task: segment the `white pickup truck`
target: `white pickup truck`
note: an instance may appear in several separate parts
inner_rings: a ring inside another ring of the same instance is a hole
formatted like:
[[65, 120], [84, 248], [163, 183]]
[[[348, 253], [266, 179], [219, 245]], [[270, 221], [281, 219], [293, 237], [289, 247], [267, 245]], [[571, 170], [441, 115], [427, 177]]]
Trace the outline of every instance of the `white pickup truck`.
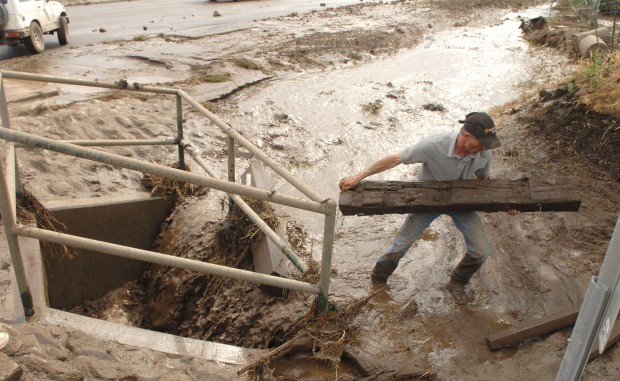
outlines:
[[16, 46], [20, 43], [24, 43], [29, 51], [34, 54], [40, 53], [45, 49], [44, 34], [57, 34], [58, 40], [61, 45], [67, 45], [69, 30], [68, 28], [69, 20], [64, 6], [57, 1], [45, 0], [0, 0], [0, 44], [12, 46]]

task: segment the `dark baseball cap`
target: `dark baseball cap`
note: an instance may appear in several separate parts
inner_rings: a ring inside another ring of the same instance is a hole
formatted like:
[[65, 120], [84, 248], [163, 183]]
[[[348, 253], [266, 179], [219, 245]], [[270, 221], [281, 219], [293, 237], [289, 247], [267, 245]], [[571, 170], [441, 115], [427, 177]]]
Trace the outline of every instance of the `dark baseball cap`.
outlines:
[[464, 124], [463, 130], [469, 133], [479, 140], [485, 149], [493, 149], [501, 146], [501, 142], [496, 134], [496, 127], [491, 117], [487, 113], [481, 112], [474, 112], [467, 114], [464, 120], [459, 120], [459, 122]]

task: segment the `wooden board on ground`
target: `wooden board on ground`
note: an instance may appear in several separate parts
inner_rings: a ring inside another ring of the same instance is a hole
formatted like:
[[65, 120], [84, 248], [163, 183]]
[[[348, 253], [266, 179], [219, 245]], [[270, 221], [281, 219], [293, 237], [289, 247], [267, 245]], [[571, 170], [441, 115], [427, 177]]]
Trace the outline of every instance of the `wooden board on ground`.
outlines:
[[[573, 307], [549, 316], [530, 321], [521, 325], [515, 326], [493, 334], [486, 336], [486, 342], [489, 349], [494, 350], [509, 347], [516, 346], [528, 340], [542, 336], [571, 326], [576, 322], [580, 309], [579, 307]], [[616, 320], [605, 347], [606, 350], [619, 341], [620, 341], [620, 320]], [[598, 337], [592, 346], [588, 358], [588, 362], [599, 356]]]
[[487, 336], [486, 341], [488, 346], [491, 350], [495, 350], [506, 347], [517, 345], [527, 340], [534, 338], [565, 328], [572, 326], [576, 322], [579, 312], [579, 307], [574, 307], [560, 312], [524, 323]]
[[524, 212], [557, 211], [578, 211], [581, 203], [579, 182], [577, 178], [566, 177], [552, 178], [533, 177], [516, 180], [498, 180], [494, 179], [480, 180], [433, 181], [417, 182], [387, 181], [363, 181], [354, 189], [340, 192], [339, 207], [343, 215], [356, 215], [402, 214], [416, 212], [459, 212], [478, 211], [491, 212], [508, 211], [514, 209]]

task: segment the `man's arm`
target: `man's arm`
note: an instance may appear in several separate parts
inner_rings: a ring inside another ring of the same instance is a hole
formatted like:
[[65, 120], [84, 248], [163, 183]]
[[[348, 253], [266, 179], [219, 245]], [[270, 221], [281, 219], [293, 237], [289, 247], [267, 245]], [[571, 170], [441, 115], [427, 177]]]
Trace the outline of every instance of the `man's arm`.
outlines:
[[385, 157], [379, 160], [373, 164], [363, 171], [355, 175], [343, 178], [340, 182], [339, 186], [342, 191], [348, 190], [358, 185], [361, 180], [367, 177], [384, 171], [395, 167], [402, 163], [400, 157], [400, 153], [396, 153]]

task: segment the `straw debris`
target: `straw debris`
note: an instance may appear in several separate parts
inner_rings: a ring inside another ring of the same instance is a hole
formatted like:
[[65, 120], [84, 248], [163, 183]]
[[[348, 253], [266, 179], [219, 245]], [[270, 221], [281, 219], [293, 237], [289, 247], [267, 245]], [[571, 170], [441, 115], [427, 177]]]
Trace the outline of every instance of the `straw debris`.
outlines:
[[351, 322], [377, 293], [384, 290], [380, 290], [363, 298], [351, 301], [341, 305], [330, 304], [327, 311], [315, 316], [317, 298], [307, 314], [294, 323], [286, 334], [282, 337], [290, 339], [261, 358], [238, 371], [239, 375], [247, 372], [253, 380], [260, 380], [264, 378], [266, 373], [272, 373], [272, 369], [283, 356], [290, 353], [310, 353], [315, 359], [328, 362], [333, 369], [337, 372], [344, 353], [344, 349], [347, 342], [352, 336]]
[[[46, 230], [57, 232], [66, 232], [66, 226], [55, 218], [31, 192], [24, 188], [23, 191], [23, 197], [17, 205], [17, 221], [24, 225], [35, 225]], [[56, 244], [44, 241], [40, 241], [42, 248], [42, 252], [55, 255], [65, 256], [72, 259], [76, 254], [64, 244]]]
[[[206, 194], [208, 192], [208, 188], [189, 183], [179, 181], [155, 175], [145, 174], [141, 181], [143, 185], [150, 190], [152, 196], [161, 196], [167, 198], [172, 198], [175, 205], [177, 205], [185, 200], [189, 196]], [[178, 164], [167, 165], [172, 168], [179, 169]], [[186, 166], [186, 171], [191, 172], [189, 166]]]

